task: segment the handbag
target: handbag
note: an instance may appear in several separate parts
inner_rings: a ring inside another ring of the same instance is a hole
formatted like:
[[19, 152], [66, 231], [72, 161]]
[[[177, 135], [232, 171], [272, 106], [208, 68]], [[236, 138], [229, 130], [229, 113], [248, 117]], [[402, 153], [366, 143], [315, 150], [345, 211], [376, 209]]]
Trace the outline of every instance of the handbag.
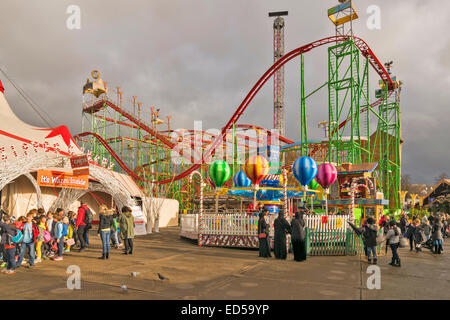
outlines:
[[68, 246], [72, 246], [76, 243], [75, 242], [73, 238], [68, 238], [70, 239], [66, 239], [66, 241], [65, 241]]
[[49, 242], [52, 238], [50, 234], [47, 230], [44, 230], [44, 243], [45, 243]]
[[265, 233], [260, 233], [258, 236], [258, 238], [262, 239], [267, 238], [267, 234]]
[[376, 240], [376, 244], [378, 245], [382, 243], [386, 240], [386, 236], [382, 234], [381, 234], [377, 236]]

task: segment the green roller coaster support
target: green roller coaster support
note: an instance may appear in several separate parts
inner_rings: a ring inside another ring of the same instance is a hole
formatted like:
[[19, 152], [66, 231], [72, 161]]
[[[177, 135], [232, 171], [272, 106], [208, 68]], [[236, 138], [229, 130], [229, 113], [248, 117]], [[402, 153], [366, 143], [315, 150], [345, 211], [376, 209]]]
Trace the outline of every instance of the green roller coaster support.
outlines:
[[[351, 39], [343, 43], [333, 46], [328, 49], [328, 88], [329, 110], [328, 128], [329, 136], [329, 146], [327, 158], [329, 162], [333, 162], [339, 165], [344, 162], [359, 163], [363, 161], [362, 153], [367, 153], [367, 149], [361, 136], [361, 99], [368, 101], [369, 97], [368, 74], [368, 62], [366, 58], [364, 67], [360, 69], [360, 54], [358, 49]], [[369, 118], [367, 118], [365, 132], [368, 137]], [[343, 127], [339, 130], [339, 124], [348, 119]]]
[[303, 156], [307, 156], [308, 154], [308, 146], [307, 142], [308, 138], [307, 133], [307, 127], [306, 104], [305, 89], [304, 66], [304, 54], [300, 55], [301, 67], [301, 90], [300, 94], [301, 100], [301, 155]]

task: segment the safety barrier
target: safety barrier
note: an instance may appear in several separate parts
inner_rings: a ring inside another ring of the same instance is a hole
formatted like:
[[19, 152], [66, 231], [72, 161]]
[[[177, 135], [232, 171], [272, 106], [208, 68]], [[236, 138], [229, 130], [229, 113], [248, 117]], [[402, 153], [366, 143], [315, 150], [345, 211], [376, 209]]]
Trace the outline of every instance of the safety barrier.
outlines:
[[[364, 254], [364, 245], [361, 236], [358, 236], [352, 229], [342, 230], [331, 230], [323, 231], [306, 228], [306, 246], [307, 254], [311, 256], [322, 256], [351, 255]], [[379, 244], [377, 247], [377, 255], [382, 256], [384, 252], [382, 251], [383, 244]], [[379, 234], [383, 233], [380, 229]]]
[[[330, 216], [304, 216], [306, 236], [307, 253], [312, 256], [343, 255], [355, 255], [364, 253], [364, 248], [361, 236], [356, 235], [354, 231], [349, 226], [347, 222], [350, 217], [341, 215], [334, 215]], [[234, 246], [245, 247], [255, 247], [255, 241], [257, 241], [258, 231], [258, 217], [245, 214], [236, 214], [203, 214], [203, 230], [202, 234], [206, 237], [204, 243], [206, 245]], [[199, 232], [198, 225], [199, 221], [198, 214], [189, 214], [180, 216], [181, 236], [197, 240]], [[273, 223], [277, 216], [265, 216], [266, 222], [271, 226], [269, 235], [272, 241], [274, 236]], [[381, 244], [377, 248], [377, 253], [382, 256]], [[236, 239], [241, 239], [239, 243]], [[291, 218], [287, 217], [288, 222]]]

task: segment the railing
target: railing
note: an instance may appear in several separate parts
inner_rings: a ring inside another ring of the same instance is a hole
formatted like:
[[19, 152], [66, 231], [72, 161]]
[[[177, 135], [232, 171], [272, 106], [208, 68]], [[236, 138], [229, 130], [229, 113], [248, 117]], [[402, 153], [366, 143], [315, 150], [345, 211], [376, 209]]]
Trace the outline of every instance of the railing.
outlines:
[[[233, 213], [229, 214], [219, 214], [205, 213], [203, 216], [204, 221], [203, 230], [203, 234], [220, 235], [244, 235], [257, 236], [257, 232], [258, 216], [243, 214], [241, 213], [237, 214]], [[344, 232], [348, 230], [348, 226], [347, 222], [349, 218], [348, 216], [337, 216], [308, 216], [304, 217], [306, 227], [313, 230], [322, 231], [337, 231], [339, 230]], [[198, 227], [198, 214], [181, 215], [180, 223], [182, 231], [193, 232], [199, 232]], [[273, 236], [273, 223], [277, 216], [275, 215], [270, 215], [265, 217], [267, 223], [271, 226], [270, 231], [270, 236]], [[291, 217], [287, 217], [287, 221], [291, 221]]]
[[[361, 236], [356, 235], [354, 231], [350, 229], [344, 230], [334, 230], [320, 231], [308, 228], [306, 230], [306, 240], [307, 254], [313, 256], [343, 255], [355, 255], [364, 253], [364, 245]], [[376, 248], [378, 256], [383, 255], [383, 244], [379, 244]], [[380, 235], [384, 230], [380, 229], [379, 232]]]
[[[307, 253], [312, 256], [341, 255], [354, 255], [364, 253], [364, 248], [361, 236], [356, 235], [354, 231], [349, 227], [347, 222], [350, 217], [339, 215], [331, 216], [308, 216], [304, 217], [305, 222]], [[258, 236], [258, 217], [241, 213], [239, 214], [204, 214], [203, 235], [209, 235], [240, 236]], [[192, 238], [197, 237], [199, 232], [198, 227], [199, 218], [198, 214], [187, 214], [180, 217], [181, 235], [187, 237]], [[277, 216], [265, 216], [266, 222], [271, 226], [270, 235], [273, 239], [273, 223]], [[382, 245], [377, 245], [377, 255], [383, 255]], [[288, 222], [291, 218], [287, 217]], [[378, 233], [382, 233], [381, 229]]]

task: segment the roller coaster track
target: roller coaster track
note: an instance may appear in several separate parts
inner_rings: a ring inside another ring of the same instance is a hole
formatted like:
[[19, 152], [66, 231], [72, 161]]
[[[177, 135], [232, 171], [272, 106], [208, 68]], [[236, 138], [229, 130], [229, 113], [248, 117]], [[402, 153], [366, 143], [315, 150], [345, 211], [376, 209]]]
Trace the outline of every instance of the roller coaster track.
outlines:
[[[200, 163], [195, 163], [188, 169], [182, 173], [172, 178], [158, 181], [152, 181], [156, 184], [164, 184], [179, 180], [186, 177], [191, 173], [196, 170], [212, 156], [216, 148], [222, 143], [226, 136], [228, 131], [232, 128], [233, 124], [237, 122], [255, 96], [264, 85], [274, 74], [279, 69], [291, 60], [314, 49], [328, 44], [342, 42], [352, 39], [357, 48], [359, 49], [363, 57], [367, 58], [369, 63], [380, 77], [387, 85], [389, 90], [393, 89], [394, 83], [386, 70], [366, 42], [360, 38], [348, 35], [343, 35], [329, 37], [315, 41], [293, 50], [286, 54], [274, 63], [260, 78], [252, 88], [224, 127], [222, 128], [220, 136], [211, 144], [204, 154]], [[109, 106], [135, 124], [139, 126], [171, 149], [175, 148], [175, 144], [153, 130], [149, 127], [109, 101], [101, 101], [86, 109], [93, 109], [100, 108], [104, 105]], [[131, 176], [140, 181], [151, 182], [136, 175], [133, 171], [129, 169], [111, 148], [104, 139], [94, 133], [88, 132], [84, 132], [77, 136], [93, 135], [103, 145], [122, 168]], [[345, 123], [340, 125], [340, 128], [345, 125]]]

